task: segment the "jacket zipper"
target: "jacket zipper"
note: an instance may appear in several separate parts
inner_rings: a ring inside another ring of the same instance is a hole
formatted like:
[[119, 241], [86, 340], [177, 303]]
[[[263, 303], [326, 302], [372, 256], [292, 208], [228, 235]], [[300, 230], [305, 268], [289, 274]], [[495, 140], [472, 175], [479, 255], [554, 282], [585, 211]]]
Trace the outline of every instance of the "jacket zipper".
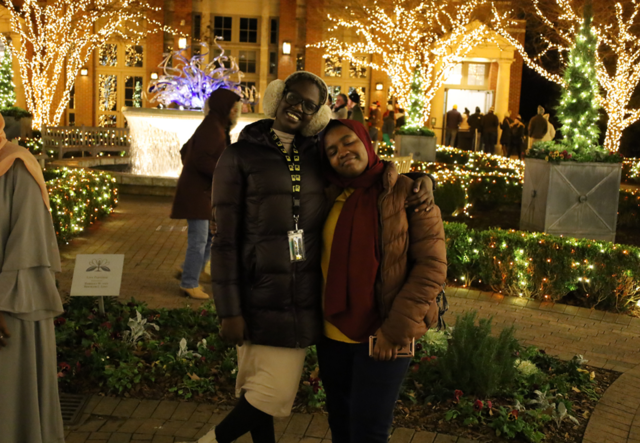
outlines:
[[384, 282], [384, 276], [383, 274], [385, 257], [383, 239], [382, 209], [384, 201], [390, 193], [390, 189], [385, 189], [384, 193], [380, 196], [378, 204], [379, 216], [379, 234], [378, 232], [380, 249], [380, 263], [378, 275], [379, 277], [379, 281], [376, 286], [377, 286], [376, 296], [377, 296], [379, 307], [380, 307], [379, 312], [381, 317], [381, 321], [383, 321], [386, 314], [386, 309], [382, 292], [382, 285]]
[[297, 317], [297, 312], [295, 302], [296, 280], [296, 263], [292, 263], [292, 297], [291, 297], [293, 313], [294, 323], [295, 347], [296, 348], [300, 348], [298, 332]]

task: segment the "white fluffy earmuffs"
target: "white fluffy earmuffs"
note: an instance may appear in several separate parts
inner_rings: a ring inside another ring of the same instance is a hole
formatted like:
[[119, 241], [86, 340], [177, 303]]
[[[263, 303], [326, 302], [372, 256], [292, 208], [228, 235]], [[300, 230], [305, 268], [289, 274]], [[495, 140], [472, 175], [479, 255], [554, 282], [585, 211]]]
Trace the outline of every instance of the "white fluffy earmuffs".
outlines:
[[[303, 74], [307, 76], [317, 77], [309, 72], [297, 72], [288, 77], [286, 81], [280, 80], [274, 80], [268, 86], [263, 96], [263, 109], [266, 117], [275, 118], [278, 107], [283, 98], [286, 82], [296, 76]], [[306, 127], [301, 132], [302, 136], [309, 137], [314, 136], [321, 132], [330, 122], [332, 115], [331, 109], [324, 103]], [[321, 96], [324, 96], [324, 101], [326, 101], [326, 97], [328, 93], [328, 88], [318, 76], [315, 84], [322, 83], [317, 86], [323, 86], [325, 90], [321, 90]]]

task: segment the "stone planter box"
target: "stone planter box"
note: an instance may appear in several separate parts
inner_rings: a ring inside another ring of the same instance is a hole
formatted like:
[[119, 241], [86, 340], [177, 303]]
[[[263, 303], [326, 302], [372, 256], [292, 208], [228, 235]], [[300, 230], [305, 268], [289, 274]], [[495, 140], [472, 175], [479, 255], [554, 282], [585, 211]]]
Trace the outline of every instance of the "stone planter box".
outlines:
[[520, 230], [539, 231], [554, 235], [608, 241], [615, 241], [618, 205], [621, 177], [621, 164], [564, 162], [556, 164], [537, 159], [526, 159], [521, 211]]
[[413, 161], [436, 162], [436, 137], [407, 135], [395, 135], [396, 151], [398, 156], [406, 156], [413, 155]]

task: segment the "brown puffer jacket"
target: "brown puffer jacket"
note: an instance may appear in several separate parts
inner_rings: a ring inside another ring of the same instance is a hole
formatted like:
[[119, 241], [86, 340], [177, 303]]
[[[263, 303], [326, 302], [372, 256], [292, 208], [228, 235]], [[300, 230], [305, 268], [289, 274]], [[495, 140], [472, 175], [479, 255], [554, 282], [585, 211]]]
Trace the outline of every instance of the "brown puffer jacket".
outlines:
[[[399, 175], [393, 163], [386, 163], [383, 179], [384, 190], [379, 201], [381, 247], [382, 259], [376, 287], [377, 303], [383, 323], [382, 328], [383, 333], [392, 343], [406, 345], [414, 338], [419, 338], [437, 323], [438, 311], [436, 299], [446, 278], [447, 265], [444, 229], [440, 211], [436, 205], [430, 212], [422, 211], [416, 212], [405, 209], [405, 201], [412, 194], [413, 180], [405, 176]], [[334, 202], [342, 190], [332, 185], [327, 191], [329, 201]]]

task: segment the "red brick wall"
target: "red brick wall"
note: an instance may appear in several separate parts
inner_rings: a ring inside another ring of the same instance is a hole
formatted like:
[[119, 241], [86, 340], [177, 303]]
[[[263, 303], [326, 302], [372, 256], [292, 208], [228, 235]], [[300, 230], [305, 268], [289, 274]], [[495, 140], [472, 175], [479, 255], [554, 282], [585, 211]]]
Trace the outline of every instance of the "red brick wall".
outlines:
[[[280, 56], [278, 64], [278, 78], [284, 79], [294, 72], [296, 68], [296, 57], [295, 59], [296, 50], [295, 46], [297, 38], [297, 32], [296, 11], [297, 9], [296, 0], [280, 0], [280, 18], [279, 43], [278, 52]], [[291, 56], [282, 55], [282, 45], [285, 40], [292, 43]]]
[[[94, 87], [97, 88], [97, 79], [95, 67], [95, 55], [92, 54], [87, 64], [88, 72], [88, 76], [78, 76], [75, 81], [75, 126], [96, 126], [95, 115], [95, 109], [94, 105], [96, 93]], [[60, 124], [68, 124], [66, 117]]]
[[[306, 22], [306, 44], [312, 44], [322, 41], [323, 34], [324, 18], [326, 14], [324, 11], [324, 0], [307, 0]], [[312, 48], [305, 48], [305, 70], [313, 73], [321, 77], [324, 70], [324, 65], [322, 56], [324, 53], [324, 49]], [[281, 18], [281, 23], [283, 22]]]
[[493, 100], [493, 104], [495, 107], [495, 102], [497, 89], [498, 77], [499, 67], [499, 63], [495, 62], [494, 62], [490, 64], [489, 85], [489, 89], [493, 91], [494, 93]]
[[[173, 23], [173, 27], [180, 32], [187, 34], [191, 34], [192, 30], [192, 13], [193, 9], [192, 4], [192, 0], [180, 0], [174, 2]], [[174, 39], [174, 44], [173, 46], [176, 50], [179, 46], [178, 45], [179, 36], [177, 34]], [[191, 36], [188, 37], [187, 45], [189, 45], [191, 40]], [[190, 53], [186, 56], [190, 57]], [[184, 25], [181, 24], [184, 20]]]
[[[147, 88], [150, 81], [150, 76], [153, 71], [160, 74], [161, 70], [158, 66], [160, 65], [163, 60], [164, 35], [162, 31], [149, 35], [146, 40], [146, 69], [145, 88]], [[164, 23], [164, 13], [162, 10], [155, 13], [148, 18]], [[154, 7], [164, 7], [164, 0], [153, 0], [149, 3]], [[146, 99], [142, 106], [147, 107], [151, 106]]]

